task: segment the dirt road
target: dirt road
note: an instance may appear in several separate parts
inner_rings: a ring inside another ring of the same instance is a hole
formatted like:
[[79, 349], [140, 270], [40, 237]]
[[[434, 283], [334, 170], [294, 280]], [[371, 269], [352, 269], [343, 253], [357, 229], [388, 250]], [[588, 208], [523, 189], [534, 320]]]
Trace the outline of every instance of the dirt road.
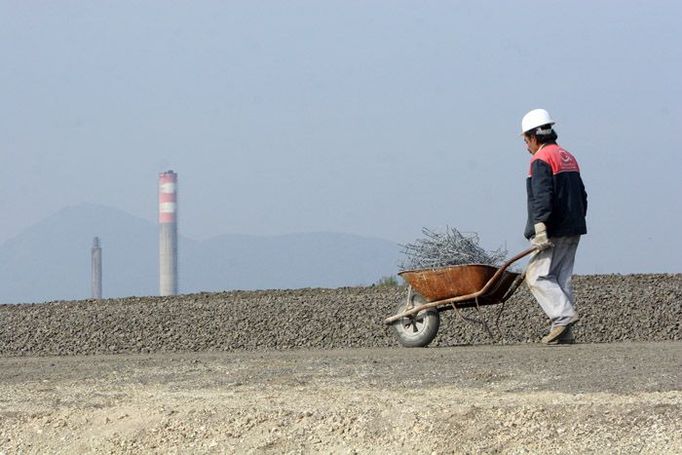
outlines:
[[682, 453], [682, 342], [605, 344], [546, 347], [535, 345], [489, 346], [418, 349], [360, 349], [313, 351], [138, 355], [23, 358], [0, 358], [0, 453], [407, 453]]

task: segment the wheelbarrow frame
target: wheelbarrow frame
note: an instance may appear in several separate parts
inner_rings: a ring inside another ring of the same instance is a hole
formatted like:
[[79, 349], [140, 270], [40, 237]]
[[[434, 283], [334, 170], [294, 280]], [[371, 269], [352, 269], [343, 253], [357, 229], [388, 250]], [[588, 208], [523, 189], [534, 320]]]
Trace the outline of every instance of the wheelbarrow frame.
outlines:
[[[494, 274], [480, 290], [466, 295], [457, 295], [443, 299], [429, 302], [415, 306], [388, 318], [384, 322], [389, 325], [407, 317], [412, 317], [425, 310], [435, 309], [440, 312], [449, 309], [455, 309], [475, 306], [478, 308], [480, 299], [487, 299], [486, 305], [504, 303], [516, 290], [523, 281], [525, 277], [525, 271], [517, 276], [508, 289], [501, 298], [494, 298], [490, 299], [491, 295], [496, 289], [508, 268], [514, 263], [527, 256], [541, 250], [537, 247], [532, 247], [519, 253], [500, 266]], [[408, 286], [408, 295], [407, 300], [409, 305], [412, 294], [412, 286]]]

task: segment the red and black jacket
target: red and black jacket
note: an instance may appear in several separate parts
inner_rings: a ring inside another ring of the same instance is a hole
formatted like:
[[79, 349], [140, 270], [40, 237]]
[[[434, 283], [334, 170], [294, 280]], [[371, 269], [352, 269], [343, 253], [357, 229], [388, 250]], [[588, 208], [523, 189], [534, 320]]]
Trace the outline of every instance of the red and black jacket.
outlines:
[[587, 194], [580, 173], [579, 165], [574, 157], [568, 152], [556, 144], [547, 144], [534, 154], [531, 160], [529, 175], [527, 181], [528, 211], [528, 219], [524, 234], [529, 239], [535, 234], [534, 227], [536, 223], [543, 222], [547, 225], [548, 237], [557, 237], [582, 235], [587, 233], [585, 218], [587, 210]]

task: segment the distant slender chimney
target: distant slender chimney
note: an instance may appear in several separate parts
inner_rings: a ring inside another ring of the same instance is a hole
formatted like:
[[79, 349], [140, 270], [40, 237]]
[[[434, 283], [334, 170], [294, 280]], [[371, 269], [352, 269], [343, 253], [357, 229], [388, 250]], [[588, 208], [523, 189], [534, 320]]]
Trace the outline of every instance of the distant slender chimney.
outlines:
[[176, 295], [178, 290], [177, 259], [177, 174], [170, 170], [159, 175], [159, 213], [160, 235], [159, 243], [160, 249], [160, 296]]
[[98, 237], [94, 237], [91, 252], [91, 283], [92, 299], [102, 299], [102, 251], [100, 245], [100, 241]]

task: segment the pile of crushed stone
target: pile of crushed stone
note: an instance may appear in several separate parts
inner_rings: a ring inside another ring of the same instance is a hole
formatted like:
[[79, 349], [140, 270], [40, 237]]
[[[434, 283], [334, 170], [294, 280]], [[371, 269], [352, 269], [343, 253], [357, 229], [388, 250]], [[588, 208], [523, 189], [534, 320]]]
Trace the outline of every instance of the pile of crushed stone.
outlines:
[[[283, 350], [301, 348], [325, 349], [400, 346], [383, 320], [392, 314], [406, 294], [405, 286], [326, 289], [272, 290], [190, 294], [171, 297], [134, 297], [118, 299], [74, 301], [59, 301], [37, 304], [0, 305], [0, 356], [80, 355], [87, 354], [258, 350]], [[574, 329], [578, 343], [682, 340], [682, 274], [651, 274], [647, 275], [595, 275], [574, 277], [574, 290], [581, 319]], [[500, 322], [503, 337], [492, 340], [483, 326], [462, 322], [453, 311], [442, 313], [441, 329], [430, 346], [450, 346], [462, 344], [519, 343], [537, 342], [547, 329], [547, 319], [524, 285], [506, 303]], [[492, 324], [500, 305], [483, 308], [481, 316], [473, 309], [463, 310], [473, 317], [484, 317]]]

